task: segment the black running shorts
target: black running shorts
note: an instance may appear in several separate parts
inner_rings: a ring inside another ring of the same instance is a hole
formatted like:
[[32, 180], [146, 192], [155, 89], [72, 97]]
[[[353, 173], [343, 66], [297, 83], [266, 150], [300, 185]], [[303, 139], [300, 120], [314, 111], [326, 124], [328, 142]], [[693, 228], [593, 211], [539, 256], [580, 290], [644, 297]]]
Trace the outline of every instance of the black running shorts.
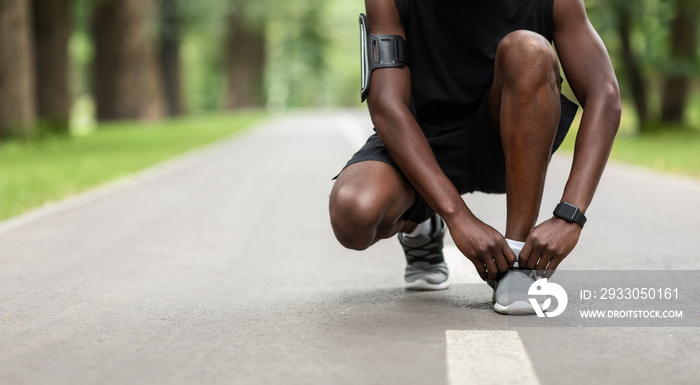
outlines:
[[[492, 124], [488, 104], [488, 91], [483, 98], [478, 110], [472, 121], [464, 126], [449, 130], [440, 130], [438, 134], [427, 137], [438, 163], [443, 171], [461, 194], [477, 191], [488, 193], [505, 193], [505, 157], [501, 141]], [[365, 144], [347, 163], [345, 167], [355, 163], [371, 160], [388, 163], [400, 171], [397, 165], [391, 157], [380, 137], [375, 132]], [[575, 116], [578, 106], [561, 94], [561, 116], [552, 152], [556, 151], [563, 141]], [[405, 219], [419, 223], [429, 218], [435, 212], [419, 194], [415, 205], [404, 214]]]

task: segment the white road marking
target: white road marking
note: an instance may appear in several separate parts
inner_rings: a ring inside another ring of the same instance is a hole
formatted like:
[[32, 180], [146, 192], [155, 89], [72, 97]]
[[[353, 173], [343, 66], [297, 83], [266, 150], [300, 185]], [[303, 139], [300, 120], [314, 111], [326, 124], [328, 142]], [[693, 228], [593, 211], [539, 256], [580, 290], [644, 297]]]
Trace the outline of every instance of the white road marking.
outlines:
[[446, 330], [448, 383], [451, 385], [476, 384], [482, 385], [501, 384], [540, 385], [539, 380], [517, 332], [506, 330]]
[[443, 252], [451, 274], [453, 284], [483, 284], [484, 282], [478, 274], [472, 263], [462, 254], [456, 246], [452, 245], [445, 245], [443, 248]]

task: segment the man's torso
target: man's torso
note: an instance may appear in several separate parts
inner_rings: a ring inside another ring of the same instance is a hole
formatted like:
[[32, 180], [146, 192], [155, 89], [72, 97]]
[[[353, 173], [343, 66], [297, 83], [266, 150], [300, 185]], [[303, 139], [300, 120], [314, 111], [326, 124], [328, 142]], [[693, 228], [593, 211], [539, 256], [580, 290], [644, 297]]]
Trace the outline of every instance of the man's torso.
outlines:
[[552, 13], [554, 0], [395, 0], [404, 27], [409, 48], [412, 88], [412, 112], [428, 137], [439, 131], [456, 128], [469, 123], [476, 113], [493, 80], [496, 49], [502, 38], [512, 31], [523, 29], [539, 33], [551, 42], [553, 31]]

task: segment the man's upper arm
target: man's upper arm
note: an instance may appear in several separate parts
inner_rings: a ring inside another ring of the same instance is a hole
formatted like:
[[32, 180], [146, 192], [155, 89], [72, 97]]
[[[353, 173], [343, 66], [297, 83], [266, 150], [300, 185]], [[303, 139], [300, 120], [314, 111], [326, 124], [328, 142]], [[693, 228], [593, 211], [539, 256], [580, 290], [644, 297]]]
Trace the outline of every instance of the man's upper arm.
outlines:
[[617, 80], [608, 53], [602, 40], [589, 21], [582, 0], [554, 0], [554, 43], [568, 81], [578, 100], [584, 108], [588, 98], [617, 91]]
[[[401, 68], [380, 68], [373, 70], [370, 79], [370, 86], [367, 98], [370, 112], [384, 110], [378, 106], [392, 106], [400, 103], [406, 106], [410, 103], [410, 71], [408, 67]], [[405, 38], [405, 32], [394, 0], [365, 0], [367, 18], [371, 33], [378, 34], [399, 35]]]

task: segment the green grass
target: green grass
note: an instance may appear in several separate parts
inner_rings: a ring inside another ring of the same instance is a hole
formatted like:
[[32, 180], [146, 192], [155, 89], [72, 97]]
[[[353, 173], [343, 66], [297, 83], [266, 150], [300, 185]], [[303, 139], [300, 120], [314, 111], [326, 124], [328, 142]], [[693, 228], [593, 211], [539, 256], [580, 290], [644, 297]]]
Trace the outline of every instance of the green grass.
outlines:
[[17, 215], [39, 206], [68, 196], [137, 171], [189, 150], [241, 131], [255, 121], [265, 116], [264, 112], [247, 112], [243, 113], [197, 116], [155, 123], [125, 122], [102, 124], [90, 135], [67, 138], [48, 138], [38, 141], [21, 142], [15, 141], [0, 145], [0, 220]]
[[[630, 112], [623, 115], [619, 133], [615, 140], [611, 154], [611, 159], [664, 171], [688, 176], [700, 179], [700, 129], [685, 127], [655, 127], [651, 132], [643, 134], [637, 134], [634, 128], [636, 123]], [[576, 133], [580, 120], [580, 110], [570, 132], [560, 148], [565, 151], [573, 151]]]

